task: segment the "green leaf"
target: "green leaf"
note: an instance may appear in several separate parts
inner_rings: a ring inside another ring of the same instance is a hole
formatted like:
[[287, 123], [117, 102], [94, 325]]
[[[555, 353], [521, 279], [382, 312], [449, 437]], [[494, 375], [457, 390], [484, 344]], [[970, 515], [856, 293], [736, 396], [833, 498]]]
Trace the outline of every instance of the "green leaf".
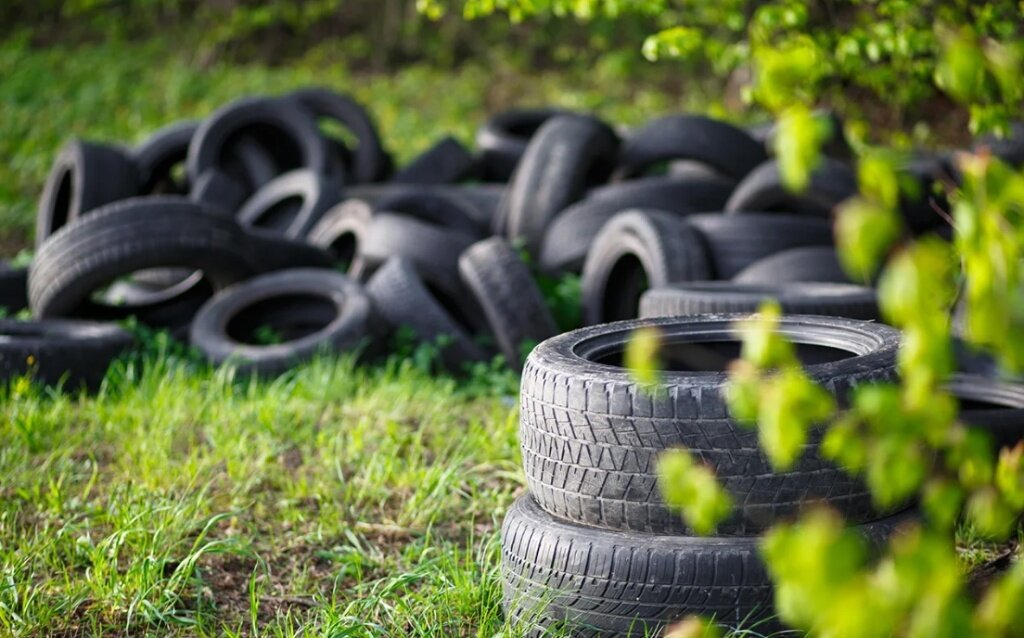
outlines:
[[664, 452], [658, 458], [658, 487], [666, 503], [672, 508], [682, 512], [685, 521], [699, 536], [713, 533], [718, 523], [728, 515], [732, 507], [732, 500], [728, 493], [719, 485], [712, 470], [706, 466], [698, 464], [687, 450], [680, 448]]
[[660, 371], [661, 367], [658, 357], [658, 351], [661, 346], [661, 333], [657, 328], [649, 327], [641, 327], [633, 332], [626, 345], [623, 363], [637, 383], [647, 387], [654, 387], [660, 380]]
[[839, 206], [835, 226], [836, 242], [841, 262], [845, 270], [855, 281], [869, 281], [877, 270], [884, 256], [901, 234], [901, 221], [892, 210], [862, 198], [854, 197]]
[[787, 188], [798, 193], [806, 189], [810, 180], [810, 175], [820, 162], [821, 146], [832, 134], [830, 122], [824, 117], [815, 115], [804, 104], [796, 104], [785, 109], [779, 117], [777, 131], [773, 139], [773, 145], [783, 181]]
[[1004, 540], [1009, 536], [1017, 517], [1012, 508], [1003, 500], [994, 488], [984, 488], [972, 494], [967, 501], [966, 512], [968, 520], [973, 524], [976, 531], [983, 536], [995, 540]]
[[938, 529], [951, 530], [956, 523], [964, 502], [965, 497], [964, 490], [953, 481], [941, 479], [932, 479], [926, 484], [922, 500], [922, 506], [929, 519]]

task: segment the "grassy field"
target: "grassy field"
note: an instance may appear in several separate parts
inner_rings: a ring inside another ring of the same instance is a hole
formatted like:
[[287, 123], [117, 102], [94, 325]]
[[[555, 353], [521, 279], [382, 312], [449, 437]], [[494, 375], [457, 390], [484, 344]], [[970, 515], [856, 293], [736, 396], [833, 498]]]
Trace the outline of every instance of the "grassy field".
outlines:
[[[501, 618], [497, 528], [523, 482], [518, 453], [514, 375], [493, 366], [460, 381], [430, 376], [417, 356], [400, 357], [368, 370], [344, 360], [319, 360], [271, 383], [247, 382], [205, 367], [162, 338], [154, 338], [140, 357], [116, 364], [97, 397], [71, 396], [17, 382], [0, 393], [0, 636], [516, 636]], [[415, 66], [388, 77], [352, 73], [326, 48], [280, 68], [202, 63], [165, 41], [32, 50], [21, 40], [0, 42], [0, 255], [12, 255], [28, 245], [41, 183], [59, 145], [70, 136], [134, 143], [165, 122], [204, 115], [226, 101], [248, 93], [278, 93], [313, 82], [348, 90], [371, 107], [387, 142], [400, 158], [408, 158], [445, 133], [469, 142], [484, 114], [510, 105], [552, 103], [597, 111], [615, 122], [633, 123], [664, 112], [715, 104], [695, 87], [682, 96], [638, 89], [600, 70], [577, 76], [551, 71], [525, 76], [510, 68], [463, 67], [453, 73]], [[968, 560], [982, 563], [1001, 550], [972, 544]]]

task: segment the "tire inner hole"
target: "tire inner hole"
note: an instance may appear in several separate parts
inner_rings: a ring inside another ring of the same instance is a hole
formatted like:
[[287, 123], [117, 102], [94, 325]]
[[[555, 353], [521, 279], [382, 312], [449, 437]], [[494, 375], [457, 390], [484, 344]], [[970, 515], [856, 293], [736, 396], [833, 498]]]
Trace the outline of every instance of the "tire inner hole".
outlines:
[[650, 287], [646, 271], [640, 259], [632, 253], [624, 255], [617, 260], [608, 275], [601, 307], [602, 318], [606, 322], [636, 318], [639, 312], [639, 304], [641, 295]]
[[338, 309], [332, 301], [321, 296], [305, 293], [279, 295], [257, 301], [242, 308], [228, 321], [225, 331], [230, 338], [236, 342], [254, 345], [270, 345], [298, 340], [323, 330], [338, 316]]
[[254, 226], [282, 232], [286, 231], [299, 215], [303, 204], [303, 198], [299, 195], [294, 195], [283, 199], [275, 203], [259, 214], [253, 221]]
[[[674, 340], [670, 337], [663, 340], [658, 350], [659, 369], [668, 372], [724, 372], [732, 361], [739, 358], [741, 349], [741, 342], [737, 340], [705, 341], [690, 341]], [[839, 348], [809, 344], [795, 343], [796, 357], [805, 365], [813, 365], [834, 362], [856, 356], [856, 354]], [[593, 359], [597, 363], [620, 367], [624, 366], [623, 358], [624, 346], [602, 353]]]

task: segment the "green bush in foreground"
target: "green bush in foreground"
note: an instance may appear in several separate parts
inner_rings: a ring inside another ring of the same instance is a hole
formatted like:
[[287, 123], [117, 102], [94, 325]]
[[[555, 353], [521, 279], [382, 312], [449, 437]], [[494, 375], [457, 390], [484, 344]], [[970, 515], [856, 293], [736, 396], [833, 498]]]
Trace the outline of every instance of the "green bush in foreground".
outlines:
[[[960, 296], [968, 341], [991, 352], [1006, 371], [1024, 369], [1024, 306], [1021, 302], [1024, 231], [1024, 176], [982, 151], [956, 157], [964, 182], [951, 196], [956, 234], [952, 245], [935, 237], [908, 238], [897, 213], [898, 198], [910, 195], [898, 170], [905, 157], [864, 134], [869, 128], [851, 108], [846, 131], [857, 157], [861, 195], [843, 205], [837, 221], [837, 238], [846, 269], [863, 278], [881, 269], [878, 298], [885, 318], [906, 334], [898, 358], [901, 383], [861, 388], [844, 411], [801, 370], [791, 345], [774, 331], [779, 308], [770, 306], [746, 328], [743, 357], [732, 369], [731, 407], [735, 417], [758, 428], [762, 446], [776, 469], [787, 469], [797, 458], [813, 424], [825, 423], [825, 455], [852, 473], [864, 477], [880, 507], [919, 498], [924, 520], [893, 540], [882, 558], [873, 562], [836, 513], [820, 509], [791, 524], [778, 525], [766, 536], [762, 549], [777, 588], [776, 601], [780, 617], [794, 627], [831, 638], [981, 636], [1024, 636], [1024, 560], [997, 577], [978, 598], [968, 594], [953, 539], [961, 520], [986, 539], [1007, 539], [1024, 511], [1024, 446], [994, 451], [989, 440], [958, 422], [956, 401], [942, 386], [953, 367], [949, 309]], [[831, 132], [811, 111], [820, 98], [840, 106], [866, 91], [894, 104], [910, 106], [928, 98], [950, 99], [969, 108], [971, 132], [1004, 132], [1024, 99], [1022, 23], [1017, 2], [795, 2], [627, 0], [470, 0], [449, 3], [421, 0], [421, 8], [435, 14], [453, 6], [469, 18], [504, 10], [516, 21], [538, 14], [589, 16], [638, 13], [677, 23], [648, 38], [642, 49], [650, 59], [706, 57], [728, 70], [749, 64], [752, 78], [745, 95], [778, 115], [781, 126], [774, 143], [787, 183], [797, 191], [804, 186]], [[714, 485], [710, 471], [681, 450], [662, 457], [662, 486], [695, 529], [709, 531], [729, 512], [728, 496]], [[633, 363], [640, 380], [651, 381], [652, 335], [639, 335]], [[717, 635], [715, 628], [694, 619], [675, 628], [673, 638]]]

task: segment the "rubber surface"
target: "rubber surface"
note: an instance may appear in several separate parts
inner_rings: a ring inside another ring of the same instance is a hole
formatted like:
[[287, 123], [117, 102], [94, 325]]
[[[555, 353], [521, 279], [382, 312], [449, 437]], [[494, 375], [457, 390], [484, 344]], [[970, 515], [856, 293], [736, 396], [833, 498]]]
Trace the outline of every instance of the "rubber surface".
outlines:
[[[231, 286], [219, 292], [200, 309], [191, 325], [190, 340], [213, 364], [231, 363], [241, 372], [268, 376], [279, 374], [320, 353], [336, 354], [354, 351], [367, 338], [371, 319], [371, 303], [362, 286], [334, 270], [292, 269], [265, 274]], [[282, 338], [281, 343], [263, 344], [253, 343], [255, 334], [265, 326]]]
[[454, 229], [479, 236], [485, 232], [486, 226], [481, 224], [482, 214], [476, 210], [477, 206], [473, 201], [463, 196], [453, 187], [443, 187], [420, 185], [407, 185], [382, 196], [374, 202], [373, 209], [378, 212], [398, 213], [416, 218], [434, 225]]
[[652, 208], [682, 214], [721, 209], [732, 190], [732, 182], [723, 178], [683, 178], [651, 177], [596, 188], [588, 193], [587, 197], [558, 213], [546, 230], [542, 239], [538, 262], [542, 271], [551, 274], [580, 271], [591, 244], [603, 225], [617, 213], [633, 208]]
[[558, 330], [533, 277], [526, 265], [512, 247], [503, 238], [493, 237], [472, 245], [459, 257], [459, 270], [462, 280], [484, 312], [491, 332], [510, 366], [519, 370], [525, 357], [522, 349], [526, 344], [531, 347], [556, 334]]
[[184, 167], [190, 142], [199, 125], [198, 121], [184, 120], [169, 124], [155, 131], [131, 151], [131, 156], [137, 168], [140, 182], [139, 194], [186, 194], [189, 190], [187, 179], [183, 181], [176, 178], [174, 172], [177, 167]]
[[530, 254], [538, 254], [541, 241], [549, 223], [557, 213], [582, 197], [589, 187], [605, 181], [611, 170], [618, 145], [618, 138], [608, 126], [596, 119], [582, 116], [556, 116], [546, 121], [531, 140], [510, 184], [505, 215], [505, 227], [510, 240], [523, 239]]
[[134, 161], [120, 148], [73, 139], [63, 147], [56, 158], [45, 183], [38, 207], [36, 230], [36, 244], [37, 248], [48, 237], [63, 226], [106, 204], [137, 195], [139, 191], [139, 177]]
[[331, 179], [309, 170], [294, 170], [279, 176], [259, 189], [238, 211], [237, 218], [245, 227], [256, 227], [274, 231], [291, 238], [304, 237], [327, 210], [341, 199], [341, 187]]
[[162, 196], [126, 200], [110, 205], [65, 227], [42, 245], [36, 255], [29, 272], [29, 299], [34, 315], [41, 318], [74, 316], [83, 318], [120, 319], [135, 313], [145, 323], [147, 313], [137, 308], [101, 304], [92, 299], [93, 294], [118, 278], [140, 270], [165, 267], [184, 267], [203, 271], [204, 280], [216, 290], [256, 273], [251, 253], [237, 222], [206, 211], [201, 205], [180, 197]]
[[505, 182], [510, 179], [534, 134], [549, 119], [558, 115], [570, 115], [571, 111], [555, 108], [538, 108], [536, 109], [514, 109], [501, 112], [487, 119], [476, 133], [476, 146], [480, 154], [481, 176], [485, 181]]
[[410, 262], [402, 258], [392, 258], [372, 276], [366, 288], [377, 314], [383, 318], [397, 331], [407, 329], [419, 343], [437, 345], [439, 361], [444, 368], [453, 372], [461, 372], [467, 364], [486, 360], [489, 354], [474, 342], [468, 328], [457, 321], [451, 312], [428, 289]]
[[713, 267], [714, 279], [730, 279], [752, 263], [770, 255], [789, 249], [806, 246], [829, 246], [833, 244], [832, 227], [828, 220], [775, 213], [735, 213], [730, 215], [716, 214], [701, 214], [688, 216], [688, 220], [701, 234], [706, 241]]
[[848, 284], [814, 283], [764, 284], [747, 284], [711, 281], [707, 282], [677, 283], [649, 290], [640, 299], [640, 317], [657, 317], [688, 316], [713, 313], [755, 313], [765, 301], [775, 300], [785, 314], [823, 315], [865, 320], [880, 319], [875, 289]]
[[28, 268], [16, 268], [5, 262], [0, 262], [0, 312], [10, 316], [28, 307], [27, 288]]
[[698, 115], [672, 115], [652, 120], [626, 137], [620, 150], [618, 164], [612, 179], [619, 181], [642, 175], [651, 167], [662, 162], [681, 159], [694, 160], [710, 166], [723, 175], [738, 180], [742, 178], [767, 158], [764, 147], [743, 130], [721, 121]]
[[[205, 119], [195, 134], [189, 148], [187, 160], [188, 176], [193, 182], [209, 168], [219, 167], [241, 183], [249, 192], [253, 192], [270, 178], [295, 169], [306, 168], [321, 174], [327, 174], [330, 167], [327, 146], [310, 113], [293, 100], [261, 97], [241, 98], [224, 106]], [[258, 148], [268, 153], [271, 165], [263, 170], [272, 173], [266, 176], [251, 166], [237, 168], [230, 165], [232, 156], [251, 161], [259, 158]], [[238, 147], [244, 141], [250, 148]]]
[[773, 159], [763, 163], [750, 172], [737, 186], [725, 206], [725, 212], [752, 211], [779, 212], [830, 218], [836, 205], [857, 193], [856, 176], [850, 166], [838, 160], [822, 157], [818, 166], [811, 171], [809, 182], [804, 190], [795, 194], [784, 184], [777, 161]]
[[961, 402], [959, 417], [964, 423], [988, 433], [997, 449], [1014, 446], [1024, 439], [1024, 385], [998, 381], [978, 375], [964, 374], [957, 374], [947, 382], [946, 389]]
[[394, 173], [391, 179], [391, 183], [412, 184], [453, 184], [465, 178], [473, 176], [476, 166], [473, 156], [458, 140], [449, 136], [442, 139], [416, 157], [411, 162]]
[[589, 250], [581, 278], [583, 317], [584, 326], [637, 317], [641, 294], [648, 288], [663, 286], [671, 282], [709, 279], [711, 274], [710, 261], [701, 237], [683, 218], [673, 214], [655, 210], [632, 210], [617, 214], [600, 231]]
[[458, 273], [458, 259], [460, 254], [477, 240], [475, 235], [436, 226], [411, 217], [385, 213], [379, 213], [374, 215], [360, 249], [360, 257], [368, 268], [375, 269], [393, 257], [404, 257], [410, 261], [424, 280], [455, 299], [466, 298], [465, 290]]
[[209, 168], [192, 185], [189, 195], [190, 199], [223, 212], [232, 218], [247, 200], [247, 191], [239, 182], [218, 168]]
[[754, 284], [772, 284], [792, 282], [819, 282], [852, 283], [839, 261], [835, 248], [828, 246], [811, 246], [787, 250], [770, 255], [751, 264], [735, 275], [732, 279], [735, 283]]
[[328, 137], [330, 142], [341, 146], [349, 157], [345, 171], [352, 183], [360, 183], [381, 181], [387, 178], [392, 164], [390, 156], [384, 148], [375, 124], [371, 116], [364, 107], [350, 96], [342, 94], [325, 87], [310, 87], [291, 92], [288, 97], [297, 100], [316, 117], [332, 120], [342, 125], [355, 137], [357, 142], [354, 149], [350, 149], [340, 140]]
[[[717, 624], [730, 628], [754, 629], [757, 635], [778, 635], [778, 621], [763, 621], [772, 614], [773, 588], [759, 553], [757, 537], [702, 537], [615, 532], [583, 526], [551, 517], [527, 494], [516, 500], [502, 526], [502, 573], [505, 616], [527, 636], [569, 635], [575, 637], [660, 636], [665, 625], [693, 613], [713, 617]], [[901, 514], [856, 528], [868, 547], [875, 551], [911, 518]]]
[[360, 256], [362, 244], [371, 224], [373, 214], [369, 205], [361, 199], [347, 199], [326, 212], [308, 233], [307, 240], [312, 244], [326, 249], [331, 255], [336, 265], [345, 269], [349, 276], [360, 280], [364, 274], [365, 266]]
[[98, 388], [111, 361], [133, 344], [133, 336], [116, 324], [62, 320], [15, 321], [8, 319], [0, 319], [0, 384], [4, 384], [13, 377], [27, 375], [39, 382], [49, 385], [63, 384], [64, 389], [93, 389]]
[[[666, 449], [682, 445], [714, 470], [721, 485], [732, 495], [736, 506], [717, 531], [728, 536], [754, 534], [818, 501], [825, 501], [853, 524], [877, 519], [867, 487], [818, 455], [820, 430], [812, 430], [802, 456], [788, 472], [774, 472], [759, 446], [757, 430], [737, 424], [729, 416], [725, 395], [728, 362], [738, 355], [740, 334], [735, 322], [750, 315], [705, 315], [697, 317], [645, 319], [600, 325], [555, 336], [534, 349], [524, 368], [521, 391], [520, 440], [528, 486], [542, 508], [557, 517], [601, 528], [662, 533], [688, 533], [684, 523], [664, 505], [657, 487], [656, 458]], [[794, 315], [781, 318], [779, 333], [795, 343], [808, 375], [843, 403], [852, 388], [860, 384], [894, 380], [899, 331], [881, 324], [838, 318]], [[655, 387], [642, 387], [620, 361], [632, 332], [642, 327], [660, 330], [663, 371]]]

